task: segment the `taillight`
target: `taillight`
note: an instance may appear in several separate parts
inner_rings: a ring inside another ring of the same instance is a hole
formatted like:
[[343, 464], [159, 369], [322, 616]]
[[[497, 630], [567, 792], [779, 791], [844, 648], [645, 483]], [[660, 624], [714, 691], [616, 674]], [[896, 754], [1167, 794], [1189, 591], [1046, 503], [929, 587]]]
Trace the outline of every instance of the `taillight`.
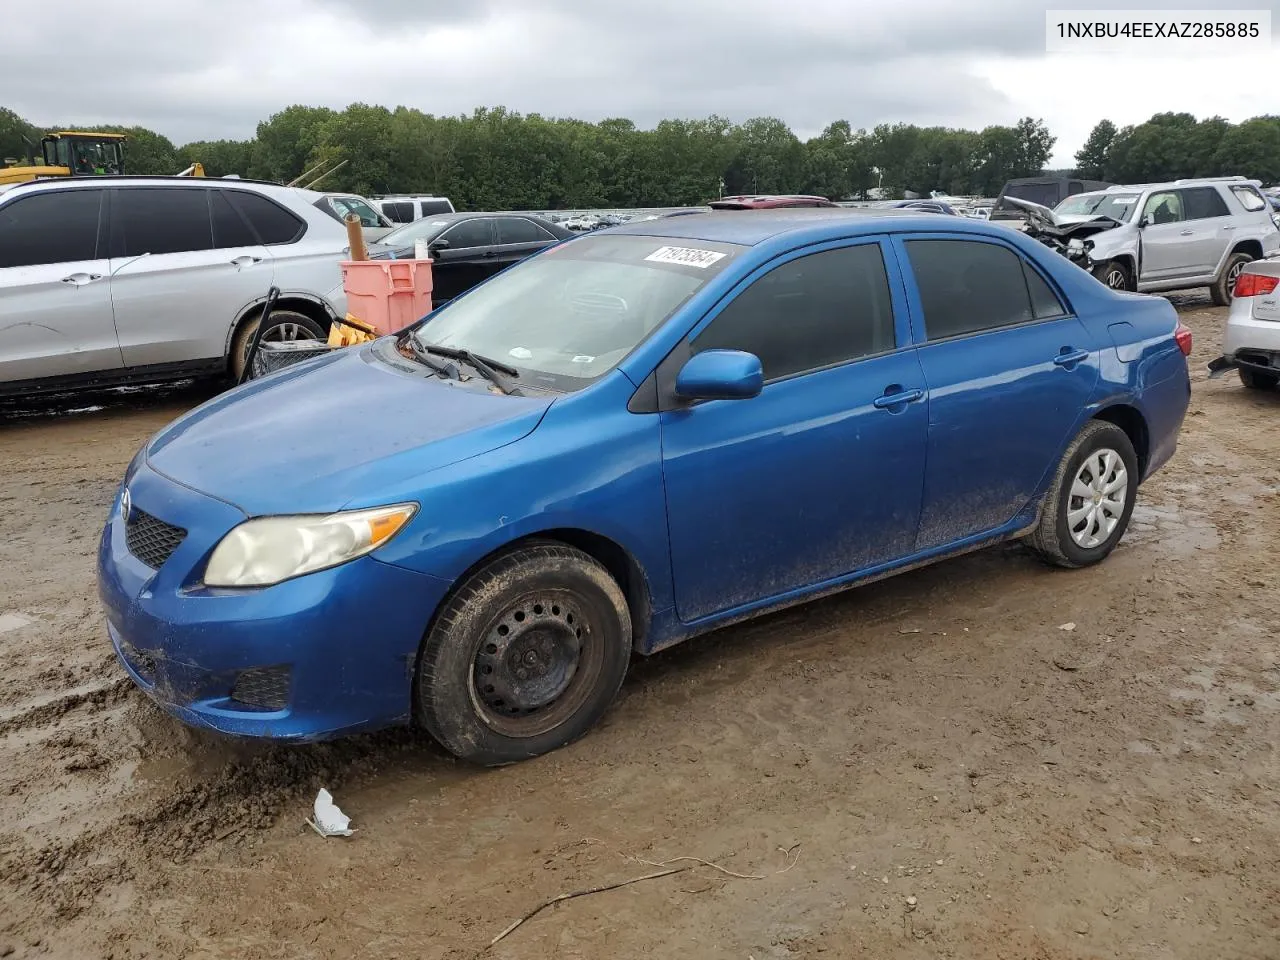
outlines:
[[1175, 340], [1184, 357], [1189, 357], [1192, 350], [1193, 337], [1191, 329], [1181, 322], [1178, 322], [1175, 332]]
[[1249, 297], [1269, 294], [1276, 290], [1277, 286], [1280, 282], [1280, 278], [1247, 272], [1242, 272], [1237, 278], [1233, 290], [1233, 297]]

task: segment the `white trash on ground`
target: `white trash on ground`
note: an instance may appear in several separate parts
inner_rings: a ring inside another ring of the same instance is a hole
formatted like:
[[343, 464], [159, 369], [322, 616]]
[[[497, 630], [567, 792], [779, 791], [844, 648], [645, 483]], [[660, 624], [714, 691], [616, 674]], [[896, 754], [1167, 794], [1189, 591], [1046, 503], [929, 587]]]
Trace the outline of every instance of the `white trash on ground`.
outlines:
[[344, 814], [334, 802], [332, 796], [327, 789], [321, 788], [318, 793], [313, 806], [314, 814], [314, 820], [308, 819], [307, 822], [322, 836], [351, 836], [354, 831], [349, 828], [350, 818]]

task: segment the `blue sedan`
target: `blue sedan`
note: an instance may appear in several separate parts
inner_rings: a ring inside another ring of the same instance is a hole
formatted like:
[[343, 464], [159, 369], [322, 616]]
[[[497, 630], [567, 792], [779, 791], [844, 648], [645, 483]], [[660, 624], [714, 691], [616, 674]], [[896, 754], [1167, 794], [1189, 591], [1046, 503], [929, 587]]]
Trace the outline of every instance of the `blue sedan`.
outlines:
[[111, 640], [125, 672], [166, 709], [188, 723], [234, 735], [309, 740], [394, 724], [419, 723], [455, 755], [496, 765], [544, 753], [583, 735], [609, 708], [631, 659], [725, 624], [1000, 541], [1018, 539], [1050, 563], [1072, 569], [1103, 561], [1124, 535], [1140, 484], [1172, 457], [1188, 403], [1190, 334], [1164, 299], [1112, 291], [1048, 248], [995, 224], [909, 212], [812, 209], [703, 214], [632, 224], [577, 238], [512, 267], [401, 333], [290, 368], [222, 395], [161, 430], [130, 463], [100, 539], [99, 580]]

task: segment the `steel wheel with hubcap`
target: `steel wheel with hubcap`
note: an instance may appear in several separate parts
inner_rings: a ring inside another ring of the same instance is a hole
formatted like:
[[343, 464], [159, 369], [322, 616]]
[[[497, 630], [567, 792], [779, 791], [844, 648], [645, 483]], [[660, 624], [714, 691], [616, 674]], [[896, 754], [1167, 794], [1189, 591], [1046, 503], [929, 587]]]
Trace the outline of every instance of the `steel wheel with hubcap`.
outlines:
[[1133, 510], [1139, 473], [1137, 456], [1128, 434], [1115, 424], [1102, 420], [1090, 420], [1065, 451], [1043, 503], [1037, 527], [1025, 540], [1026, 544], [1048, 562], [1065, 567], [1083, 567], [1100, 561], [1110, 553], [1122, 538]]
[[606, 569], [589, 555], [562, 543], [534, 541], [496, 558], [461, 583], [442, 607], [423, 644], [414, 681], [417, 720], [455, 755], [485, 765], [500, 765], [543, 754], [579, 738], [603, 715], [620, 687], [630, 659], [632, 638], [631, 618], [625, 595]]
[[1116, 451], [1104, 448], [1089, 455], [1079, 469], [1071, 488], [1067, 511], [1070, 534], [1075, 543], [1086, 550], [1096, 548], [1111, 536], [1124, 513], [1128, 490], [1128, 473], [1121, 457]]

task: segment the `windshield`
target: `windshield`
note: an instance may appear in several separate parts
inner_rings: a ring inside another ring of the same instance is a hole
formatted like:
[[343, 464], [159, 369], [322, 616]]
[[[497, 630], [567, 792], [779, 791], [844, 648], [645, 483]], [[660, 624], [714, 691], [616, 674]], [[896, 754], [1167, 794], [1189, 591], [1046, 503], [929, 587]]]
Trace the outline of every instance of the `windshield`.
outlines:
[[457, 221], [425, 218], [405, 225], [390, 232], [380, 239], [380, 243], [386, 245], [410, 245], [421, 239], [432, 239], [446, 228]]
[[564, 391], [580, 389], [612, 369], [692, 295], [723, 270], [741, 248], [733, 244], [656, 237], [595, 235], [586, 236], [555, 246], [512, 267], [431, 315], [415, 333], [420, 343], [462, 349], [516, 367], [522, 380], [534, 385]]
[[1054, 210], [1055, 214], [1069, 216], [1076, 215], [1105, 216], [1122, 222], [1127, 220], [1139, 195], [1135, 193], [1087, 193], [1073, 196], [1062, 201]]

